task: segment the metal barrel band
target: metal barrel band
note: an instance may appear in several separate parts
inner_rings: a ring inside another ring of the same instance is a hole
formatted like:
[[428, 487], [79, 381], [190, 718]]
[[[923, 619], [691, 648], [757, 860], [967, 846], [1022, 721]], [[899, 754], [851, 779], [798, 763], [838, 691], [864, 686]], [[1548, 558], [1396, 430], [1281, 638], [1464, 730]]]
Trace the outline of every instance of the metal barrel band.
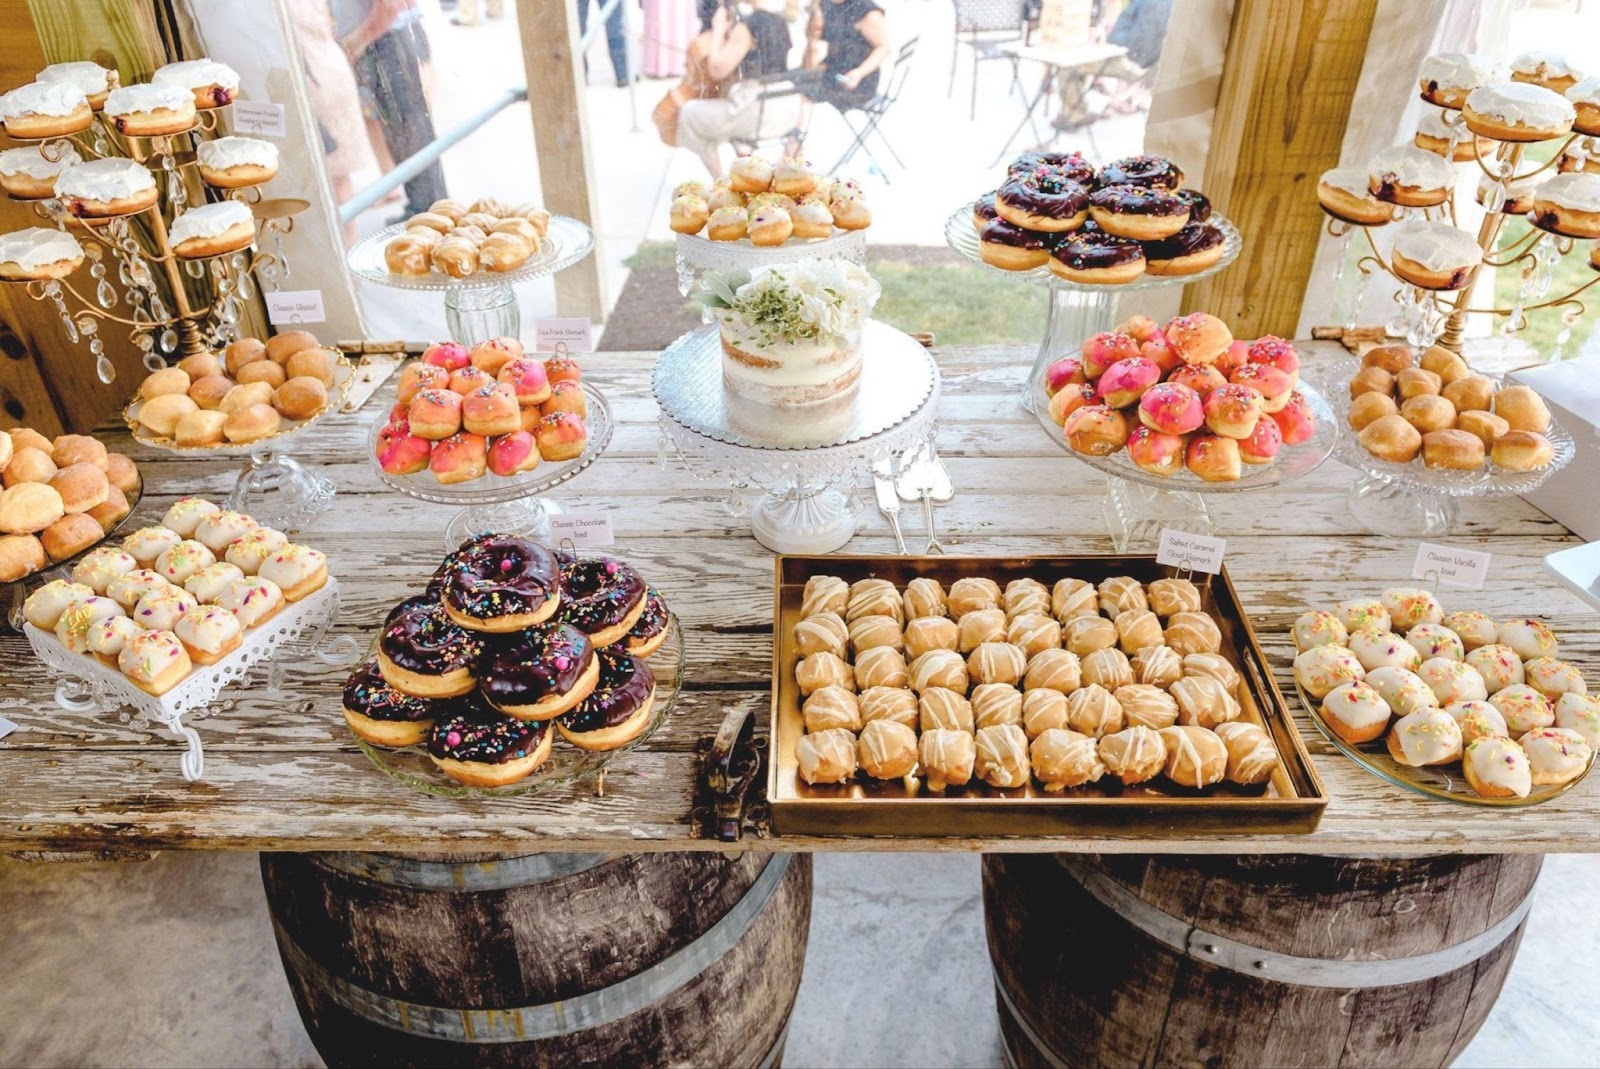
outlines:
[[[996, 990], [1015, 1026], [1053, 1069], [1071, 1069], [1071, 1064], [1061, 1059], [1055, 1052], [1034, 1030], [1012, 1000], [998, 972], [994, 970], [994, 981]], [[1017, 1057], [1002, 1028], [1002, 1051], [1007, 1065], [1013, 1067], [1030, 1064]]]
[[322, 868], [360, 877], [384, 884], [433, 891], [492, 891], [539, 884], [575, 875], [597, 867], [620, 855], [588, 853], [541, 853], [470, 862], [433, 861], [400, 855], [354, 852], [325, 852], [306, 855], [312, 863]]
[[785, 1019], [784, 1024], [777, 1037], [759, 1064], [759, 1069], [773, 1069], [780, 1062], [788, 1036], [792, 1019], [792, 1011], [791, 1016]]
[[705, 971], [745, 935], [779, 887], [793, 859], [791, 854], [775, 854], [739, 901], [700, 937], [656, 964], [613, 985], [550, 1004], [502, 1009], [479, 1009], [438, 1007], [408, 1002], [362, 988], [332, 974], [303, 951], [275, 919], [274, 924], [285, 957], [309, 985], [352, 1014], [392, 1030], [449, 1042], [493, 1044], [528, 1042], [572, 1034], [617, 1022], [665, 998]]
[[1249, 976], [1297, 986], [1343, 989], [1392, 986], [1423, 982], [1470, 965], [1509, 939], [1524, 921], [1532, 905], [1532, 889], [1509, 914], [1481, 934], [1433, 952], [1389, 959], [1345, 960], [1300, 957], [1258, 947], [1199, 929], [1149, 904], [1129, 890], [1077, 858], [1057, 854], [1057, 862], [1095, 899], [1146, 935], [1194, 959]]

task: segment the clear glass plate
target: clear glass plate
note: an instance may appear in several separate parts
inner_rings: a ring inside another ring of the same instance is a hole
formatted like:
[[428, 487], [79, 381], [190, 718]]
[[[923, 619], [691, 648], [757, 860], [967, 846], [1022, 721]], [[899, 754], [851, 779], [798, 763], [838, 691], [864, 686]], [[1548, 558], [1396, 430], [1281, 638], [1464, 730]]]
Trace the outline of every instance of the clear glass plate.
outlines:
[[417, 790], [440, 797], [507, 796], [530, 795], [600, 775], [612, 760], [644, 743], [656, 733], [673, 710], [681, 692], [686, 654], [682, 627], [675, 614], [669, 613], [668, 635], [660, 648], [647, 661], [656, 677], [656, 692], [648, 725], [636, 739], [614, 750], [599, 752], [575, 748], [557, 733], [549, 758], [525, 779], [502, 787], [480, 788], [460, 784], [439, 770], [423, 745], [389, 750], [356, 738], [357, 744], [376, 767], [389, 776]]
[[1593, 755], [1584, 771], [1566, 783], [1550, 786], [1533, 786], [1527, 797], [1491, 798], [1478, 795], [1467, 782], [1457, 762], [1443, 766], [1414, 767], [1401, 764], [1390, 755], [1386, 742], [1387, 734], [1369, 743], [1353, 745], [1341, 739], [1324, 720], [1319, 703], [1313, 700], [1296, 681], [1295, 688], [1301, 704], [1320, 733], [1337, 749], [1357, 764], [1384, 780], [1422, 795], [1462, 805], [1495, 808], [1516, 808], [1539, 804], [1565, 793], [1584, 779], [1593, 767]]
[[945, 236], [950, 247], [973, 262], [1000, 275], [1027, 280], [1056, 289], [1096, 293], [1138, 291], [1184, 285], [1212, 276], [1229, 266], [1238, 256], [1242, 249], [1242, 237], [1234, 224], [1214, 212], [1207, 221], [1221, 229], [1224, 235], [1223, 253], [1218, 262], [1203, 270], [1181, 275], [1157, 275], [1146, 273], [1129, 282], [1115, 285], [1097, 285], [1070, 281], [1053, 274], [1047, 265], [1023, 271], [1010, 271], [987, 263], [982, 259], [980, 242], [973, 221], [973, 201], [950, 215], [945, 224]]
[[[1521, 473], [1503, 471], [1488, 461], [1476, 471], [1428, 468], [1420, 457], [1406, 464], [1387, 461], [1375, 456], [1362, 447], [1353, 432], [1341, 436], [1334, 454], [1341, 463], [1379, 477], [1410, 493], [1446, 495], [1452, 497], [1494, 497], [1527, 494], [1575, 458], [1575, 444], [1570, 434], [1553, 418], [1546, 436], [1552, 445], [1554, 454], [1550, 465], [1534, 471]], [[1341, 427], [1347, 427], [1351, 401], [1347, 386], [1359, 368], [1359, 363], [1351, 358], [1340, 358], [1331, 368], [1328, 381], [1332, 384], [1329, 397]], [[1503, 378], [1489, 375], [1498, 389], [1505, 385]]]
[[557, 272], [579, 261], [593, 249], [594, 234], [587, 225], [569, 217], [552, 215], [546, 237], [540, 247], [523, 265], [512, 271], [498, 272], [481, 270], [464, 279], [456, 279], [435, 270], [426, 276], [407, 276], [390, 273], [386, 265], [383, 248], [389, 240], [404, 233], [404, 224], [398, 224], [368, 236], [350, 249], [347, 258], [350, 269], [361, 278], [378, 284], [400, 289], [435, 292], [456, 289], [474, 289], [513, 285]]
[[614, 423], [609, 406], [603, 395], [588, 381], [580, 383], [586, 396], [588, 438], [584, 452], [572, 461], [542, 462], [532, 470], [507, 477], [487, 473], [477, 479], [455, 484], [442, 484], [428, 471], [406, 476], [392, 475], [382, 470], [376, 458], [376, 442], [388, 419], [387, 411], [374, 420], [369, 430], [367, 455], [373, 470], [384, 484], [399, 492], [420, 500], [441, 504], [467, 506], [499, 504], [540, 494], [575, 477], [598, 459], [608, 445], [614, 431]]
[[1088, 456], [1072, 450], [1063, 430], [1049, 415], [1049, 398], [1042, 381], [1036, 380], [1032, 385], [1033, 411], [1038, 421], [1056, 444], [1076, 459], [1108, 475], [1169, 490], [1204, 494], [1241, 492], [1287, 484], [1310, 473], [1323, 463], [1332, 452], [1340, 435], [1333, 411], [1320, 392], [1302, 377], [1296, 388], [1304, 395], [1314, 414], [1316, 427], [1312, 438], [1297, 445], [1283, 447], [1272, 463], [1261, 465], [1244, 465], [1241, 478], [1231, 482], [1208, 482], [1186, 470], [1165, 477], [1145, 471], [1134, 464], [1124, 448], [1107, 457]]

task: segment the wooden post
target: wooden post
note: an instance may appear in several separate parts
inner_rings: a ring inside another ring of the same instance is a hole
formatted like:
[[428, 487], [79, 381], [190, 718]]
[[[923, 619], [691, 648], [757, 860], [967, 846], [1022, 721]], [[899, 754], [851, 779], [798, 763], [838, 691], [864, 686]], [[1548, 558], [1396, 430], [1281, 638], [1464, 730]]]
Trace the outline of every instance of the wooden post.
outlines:
[[556, 297], [561, 313], [603, 319], [605, 312], [605, 269], [595, 209], [598, 199], [593, 183], [582, 69], [579, 59], [576, 10], [571, 0], [539, 0], [518, 5], [518, 15], [539, 174], [545, 207], [553, 213], [579, 219], [597, 230], [593, 254], [554, 277]]
[[1352, 98], [1366, 56], [1377, 0], [1305, 0], [1299, 3], [1239, 0], [1234, 7], [1207, 162], [1205, 189], [1222, 213], [1237, 223], [1244, 237], [1243, 253], [1228, 270], [1186, 288], [1185, 310], [1206, 310], [1223, 318], [1239, 336], [1294, 335], [1323, 220], [1314, 185], [1322, 171], [1337, 166]]

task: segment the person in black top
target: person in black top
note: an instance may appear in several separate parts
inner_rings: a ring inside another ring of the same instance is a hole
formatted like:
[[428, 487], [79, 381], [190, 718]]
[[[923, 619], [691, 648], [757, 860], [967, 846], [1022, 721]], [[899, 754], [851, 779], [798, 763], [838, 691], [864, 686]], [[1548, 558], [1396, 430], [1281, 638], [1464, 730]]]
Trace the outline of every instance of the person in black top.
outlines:
[[[813, 101], [831, 103], [842, 110], [863, 106], [876, 95], [880, 72], [890, 53], [884, 11], [872, 0], [816, 0], [810, 23], [804, 65], [807, 70], [795, 79], [803, 93]], [[819, 57], [819, 45], [826, 47]]]
[[758, 140], [781, 135], [794, 129], [800, 120], [801, 97], [794, 95], [763, 100], [758, 98], [765, 84], [788, 73], [792, 38], [784, 14], [784, 0], [761, 0], [743, 16], [721, 2], [701, 15], [708, 45], [705, 62], [709, 76], [716, 82], [736, 79], [720, 98], [691, 100], [683, 104], [678, 121], [678, 144], [698, 155], [714, 179], [722, 176], [719, 147], [732, 139]]

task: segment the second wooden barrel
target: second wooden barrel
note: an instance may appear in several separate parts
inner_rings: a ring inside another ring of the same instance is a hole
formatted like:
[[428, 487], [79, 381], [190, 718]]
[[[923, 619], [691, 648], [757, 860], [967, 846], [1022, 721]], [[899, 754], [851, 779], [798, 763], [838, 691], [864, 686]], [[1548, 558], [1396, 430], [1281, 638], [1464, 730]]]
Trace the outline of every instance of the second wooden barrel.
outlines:
[[458, 1065], [708, 1065], [754, 1067], [778, 1064], [805, 956], [812, 888], [808, 855], [673, 853], [610, 856], [559, 854], [438, 861], [374, 854], [262, 854], [263, 880], [282, 960], [307, 1033], [329, 1066]]
[[1398, 859], [1277, 856], [1218, 857], [986, 855], [982, 866], [986, 924], [1007, 1061], [1020, 1066], [1248, 1066], [1253, 1065], [1448, 1066], [1469, 1042], [1491, 1009], [1512, 963], [1543, 857], [1537, 855], [1461, 856]]

